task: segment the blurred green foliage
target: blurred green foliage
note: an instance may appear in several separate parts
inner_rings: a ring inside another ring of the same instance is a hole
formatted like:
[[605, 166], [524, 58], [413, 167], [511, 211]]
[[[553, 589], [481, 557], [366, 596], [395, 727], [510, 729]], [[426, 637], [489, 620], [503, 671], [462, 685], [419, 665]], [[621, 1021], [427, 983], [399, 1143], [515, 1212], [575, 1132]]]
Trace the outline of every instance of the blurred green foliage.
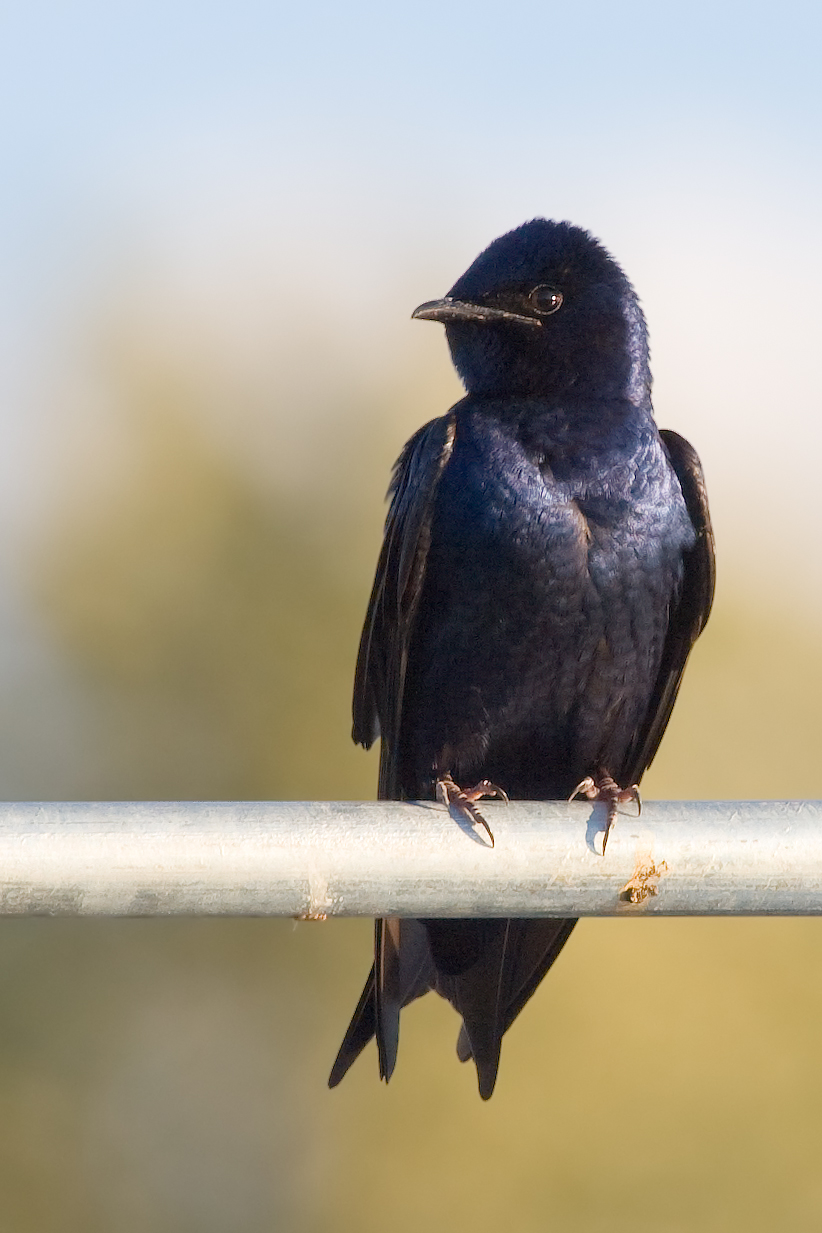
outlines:
[[[138, 1233], [377, 1231], [574, 1229], [590, 1233], [816, 1230], [822, 1217], [822, 1181], [816, 1150], [822, 1128], [822, 1077], [817, 1044], [822, 1025], [822, 931], [815, 920], [585, 922], [505, 1042], [500, 1082], [489, 1106], [478, 1100], [473, 1072], [455, 1060], [456, 1016], [432, 997], [405, 1012], [399, 1070], [386, 1092], [369, 1052], [333, 1094], [325, 1078], [369, 964], [368, 922], [314, 924], [259, 920], [3, 921], [0, 930], [0, 1233]], [[67, 508], [30, 567], [30, 587], [51, 638], [83, 693], [85, 725], [72, 793], [93, 798], [342, 798], [374, 795], [375, 759], [350, 746], [348, 705], [356, 643], [377, 548], [388, 463], [413, 425], [407, 394], [401, 416], [378, 414], [379, 397], [327, 420], [315, 462], [288, 497], [263, 489], [203, 425], [198, 381], [173, 365], [114, 368], [131, 461], [117, 482]], [[817, 793], [822, 658], [813, 629], [762, 600], [760, 585], [746, 595], [720, 591], [714, 618], [696, 651], [667, 738], [644, 786], [649, 797], [792, 797]], [[436, 390], [418, 405], [443, 409]]]

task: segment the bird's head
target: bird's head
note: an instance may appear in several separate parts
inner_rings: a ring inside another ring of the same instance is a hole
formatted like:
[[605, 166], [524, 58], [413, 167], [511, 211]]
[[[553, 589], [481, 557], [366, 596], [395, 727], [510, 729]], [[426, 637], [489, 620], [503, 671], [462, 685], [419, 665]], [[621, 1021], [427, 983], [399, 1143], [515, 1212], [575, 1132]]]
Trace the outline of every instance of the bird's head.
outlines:
[[445, 298], [419, 305], [412, 317], [443, 322], [454, 363], [469, 393], [494, 396], [628, 398], [636, 403], [646, 400], [650, 383], [645, 322], [631, 283], [601, 244], [587, 232], [569, 223], [535, 219], [493, 241], [460, 277]]

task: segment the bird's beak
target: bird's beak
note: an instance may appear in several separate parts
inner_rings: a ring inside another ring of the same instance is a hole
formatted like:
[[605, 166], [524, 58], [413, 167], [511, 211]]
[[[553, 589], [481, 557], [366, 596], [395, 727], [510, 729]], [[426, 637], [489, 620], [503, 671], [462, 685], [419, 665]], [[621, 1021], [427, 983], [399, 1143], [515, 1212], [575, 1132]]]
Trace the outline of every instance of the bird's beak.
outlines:
[[430, 320], [445, 323], [456, 321], [488, 322], [497, 321], [509, 321], [522, 323], [540, 328], [543, 324], [539, 319], [501, 309], [445, 297], [442, 299], [423, 303], [412, 312], [412, 319]]

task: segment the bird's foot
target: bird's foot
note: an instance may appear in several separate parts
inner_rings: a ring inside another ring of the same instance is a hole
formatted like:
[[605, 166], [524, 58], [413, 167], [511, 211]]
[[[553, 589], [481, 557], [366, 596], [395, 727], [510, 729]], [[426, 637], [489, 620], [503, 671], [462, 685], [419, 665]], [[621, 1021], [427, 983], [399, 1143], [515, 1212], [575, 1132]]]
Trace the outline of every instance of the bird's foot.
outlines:
[[619, 805], [632, 801], [637, 804], [637, 817], [641, 812], [641, 798], [636, 784], [624, 789], [620, 787], [607, 772], [602, 771], [595, 777], [587, 776], [578, 784], [569, 798], [572, 802], [577, 796], [584, 795], [589, 801], [599, 801], [605, 803], [607, 807], [606, 821], [602, 844], [602, 854], [604, 855], [609, 835], [617, 816]]
[[488, 780], [483, 780], [470, 789], [464, 789], [455, 783], [451, 775], [448, 773], [439, 777], [436, 782], [436, 794], [438, 801], [449, 808], [453, 807], [473, 825], [481, 825], [487, 833], [493, 848], [494, 836], [485, 818], [474, 803], [483, 798], [498, 797], [508, 804], [508, 796], [502, 789]]

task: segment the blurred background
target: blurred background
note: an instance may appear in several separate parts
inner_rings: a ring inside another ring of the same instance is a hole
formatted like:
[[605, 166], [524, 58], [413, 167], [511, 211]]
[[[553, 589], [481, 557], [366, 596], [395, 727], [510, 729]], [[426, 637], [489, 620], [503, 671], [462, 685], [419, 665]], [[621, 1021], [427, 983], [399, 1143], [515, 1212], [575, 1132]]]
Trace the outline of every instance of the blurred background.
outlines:
[[[0, 8], [0, 522], [0, 798], [370, 798], [377, 761], [349, 743], [349, 696], [357, 640], [379, 542], [388, 469], [410, 431], [460, 397], [440, 328], [408, 320], [416, 303], [441, 295], [491, 238], [535, 215], [570, 219], [599, 235], [634, 279], [650, 323], [658, 419], [695, 443], [706, 468], [717, 530], [720, 579], [714, 618], [695, 652], [669, 733], [643, 788], [649, 797], [817, 797], [821, 727], [820, 408], [820, 8], [808, 3], [575, 3], [260, 4], [250, 0], [29, 3]], [[498, 1092], [487, 1106], [453, 1053], [458, 1021], [447, 1005], [428, 998], [405, 1012], [399, 1070], [386, 1091], [368, 1053], [333, 1094], [324, 1081], [369, 965], [369, 922], [5, 920], [0, 926], [0, 1233], [371, 1231], [572, 1229], [581, 1233], [818, 1230], [822, 1216], [821, 926], [814, 920], [586, 922], [506, 1040]]]

